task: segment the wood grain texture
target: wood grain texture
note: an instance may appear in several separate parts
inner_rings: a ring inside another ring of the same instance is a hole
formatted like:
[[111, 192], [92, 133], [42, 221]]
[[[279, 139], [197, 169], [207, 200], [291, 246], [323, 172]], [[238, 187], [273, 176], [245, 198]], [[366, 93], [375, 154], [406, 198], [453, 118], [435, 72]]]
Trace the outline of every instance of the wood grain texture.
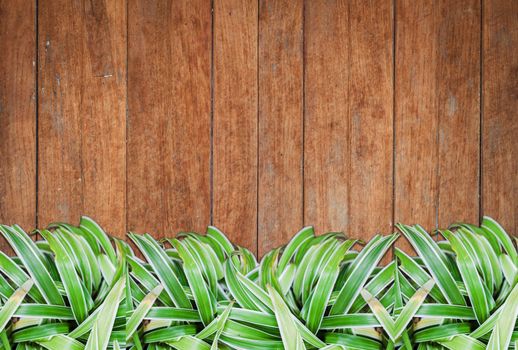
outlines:
[[393, 10], [391, 2], [386, 0], [364, 1], [359, 0], [350, 2], [350, 52], [349, 99], [348, 103], [349, 113], [350, 166], [349, 183], [349, 209], [348, 232], [355, 237], [369, 239], [376, 233], [389, 234], [392, 229], [393, 156], [393, 49], [392, 45], [393, 35]]
[[256, 1], [224, 0], [214, 0], [214, 93], [213, 150], [213, 223], [226, 233], [232, 241], [256, 252], [257, 246], [257, 146], [258, 141], [257, 118], [258, 101], [257, 72], [258, 5]]
[[303, 129], [303, 74], [303, 1], [284, 0], [280, 1], [262, 0], [259, 9], [259, 148], [258, 249], [258, 255], [262, 256], [273, 248], [287, 243], [303, 224], [303, 185], [302, 181], [303, 141], [302, 137]]
[[305, 224], [312, 224], [319, 233], [331, 230], [336, 231], [349, 229], [350, 208], [348, 204], [350, 169], [350, 132], [348, 100], [349, 102], [350, 54], [349, 8], [346, 1], [337, 1], [332, 3], [322, 0], [314, 0], [305, 3], [305, 26], [304, 31], [305, 39], [305, 108], [304, 185], [305, 196], [304, 211]]
[[396, 1], [396, 53], [395, 132], [396, 149], [395, 154], [395, 221], [410, 224], [419, 223], [427, 229], [436, 228], [437, 200], [437, 171], [436, 166], [438, 162], [437, 145], [438, 124], [436, 95], [437, 91], [436, 69], [437, 65], [437, 42], [436, 37], [438, 28], [437, 17], [437, 9], [432, 1], [423, 2], [421, 6], [414, 6], [413, 1]]
[[128, 92], [129, 96], [128, 143], [128, 229], [139, 232], [146, 231], [157, 237], [171, 236], [179, 231], [203, 231], [210, 220], [210, 116], [211, 28], [211, 9], [209, 1], [152, 1], [143, 0], [129, 2], [129, 61]]
[[480, 46], [481, 33], [480, 29], [481, 9], [479, 0], [465, 0], [461, 1], [440, 1], [440, 26], [438, 34], [439, 53], [437, 72], [438, 85], [438, 104], [439, 132], [438, 141], [439, 145], [437, 223], [439, 228], [446, 228], [452, 223], [460, 221], [474, 223], [479, 223], [480, 175]]
[[331, 4], [326, 1], [312, 1], [306, 4], [306, 26], [305, 31], [306, 61], [305, 94], [306, 98], [305, 145], [305, 220], [307, 224], [314, 224], [319, 231], [343, 231], [354, 237], [368, 238], [376, 232], [388, 233], [392, 226], [392, 43], [392, 8], [389, 2], [377, 1], [367, 3], [338, 1]]
[[482, 142], [483, 148], [482, 154], [483, 164], [483, 213], [492, 217], [499, 221], [510, 234], [518, 235], [518, 121], [518, 21], [518, 2], [511, 0], [484, 0], [483, 19], [483, 124]]
[[[411, 1], [396, 1], [396, 84], [395, 107], [396, 114], [395, 149], [395, 221], [410, 224], [419, 223], [429, 230], [446, 227], [454, 221], [464, 220], [478, 222], [479, 202], [479, 97], [480, 89], [479, 78], [480, 14], [479, 1], [426, 1], [417, 6]], [[399, 246], [409, 250], [407, 242], [401, 241]]]
[[[391, 0], [242, 0], [76, 0], [52, 0], [24, 2], [0, 0], [0, 223], [20, 223], [26, 230], [55, 221], [77, 222], [81, 214], [91, 215], [112, 234], [122, 237], [127, 229], [163, 237], [182, 231], [203, 231], [209, 222], [221, 228], [235, 242], [261, 254], [284, 243], [303, 225], [313, 224], [318, 232], [343, 231], [356, 238], [369, 239], [374, 233], [389, 233], [394, 222], [419, 223], [429, 230], [446, 227], [454, 221], [478, 222], [480, 213], [497, 218], [512, 235], [518, 231], [518, 123], [515, 118], [518, 108], [518, 4], [512, 0]], [[401, 240], [397, 245], [410, 252], [410, 247]]]
[[[36, 137], [35, 90], [35, 64], [36, 60], [34, 19], [35, 15], [34, 3], [20, 0], [16, 1], [0, 0], [0, 7], [0, 165], [0, 222], [6, 224], [19, 224], [26, 230], [30, 230], [35, 227], [36, 211]], [[0, 234], [0, 250], [8, 249], [6, 243]]]
[[85, 0], [73, 2], [61, 0], [40, 2], [39, 11], [39, 110], [38, 123], [39, 146], [38, 163], [39, 179], [38, 208], [39, 226], [45, 227], [49, 222], [60, 221], [77, 222], [82, 214], [91, 216], [109, 232], [123, 238], [125, 231], [125, 180], [126, 50], [126, 5], [124, 0], [105, 1], [101, 0]]

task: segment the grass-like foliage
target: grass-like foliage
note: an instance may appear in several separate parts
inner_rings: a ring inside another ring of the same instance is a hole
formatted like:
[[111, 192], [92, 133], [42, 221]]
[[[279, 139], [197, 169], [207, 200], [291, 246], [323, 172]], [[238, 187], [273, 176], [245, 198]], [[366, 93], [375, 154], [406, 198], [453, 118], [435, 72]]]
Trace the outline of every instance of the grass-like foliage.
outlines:
[[[79, 226], [57, 223], [44, 230], [35, 231], [41, 240], [35, 241], [18, 226], [0, 226], [0, 231], [16, 253], [12, 258], [0, 252], [0, 349], [39, 349], [62, 350], [102, 349], [199, 350], [228, 349], [437, 349], [470, 350], [518, 348], [518, 256], [515, 238], [510, 237], [496, 221], [485, 216], [480, 227], [468, 224], [457, 224], [432, 236], [419, 226], [397, 225], [398, 234], [373, 237], [368, 243], [358, 242], [339, 233], [316, 235], [311, 227], [306, 227], [297, 233], [287, 245], [267, 253], [259, 263], [248, 249], [235, 246], [216, 227], [209, 227], [206, 234], [183, 233], [174, 238], [157, 241], [149, 235], [128, 234], [138, 253], [128, 243], [108, 236], [93, 220], [83, 216]], [[400, 233], [412, 244], [418, 256], [411, 256], [393, 246]], [[393, 260], [382, 266], [382, 258], [392, 251]]]

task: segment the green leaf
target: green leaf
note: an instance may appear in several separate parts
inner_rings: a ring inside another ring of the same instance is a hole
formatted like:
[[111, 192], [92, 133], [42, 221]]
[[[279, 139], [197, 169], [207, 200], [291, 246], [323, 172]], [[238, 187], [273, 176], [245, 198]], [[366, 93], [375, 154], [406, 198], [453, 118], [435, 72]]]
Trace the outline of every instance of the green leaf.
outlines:
[[[55, 254], [55, 262], [63, 283], [73, 314], [78, 324], [85, 320], [88, 315], [89, 308], [92, 306], [93, 302], [84, 285], [76, 269], [71, 257], [65, 249], [60, 241], [53, 236], [48, 230], [42, 230], [41, 233], [43, 236], [49, 243]], [[81, 254], [81, 252], [77, 252], [77, 254]]]
[[46, 349], [53, 350], [82, 350], [86, 347], [82, 343], [74, 339], [68, 337], [65, 335], [61, 334], [59, 335], [53, 336], [46, 339], [38, 340], [36, 343], [40, 345]]
[[502, 310], [499, 315], [492, 333], [489, 340], [487, 348], [489, 350], [505, 349], [509, 346], [514, 328], [516, 324], [518, 316], [518, 283], [512, 291], [503, 305]]
[[309, 330], [316, 333], [319, 329], [331, 295], [338, 277], [340, 264], [346, 252], [356, 241], [349, 240], [340, 244], [334, 251], [325, 263], [319, 276], [318, 281], [308, 300], [306, 302], [302, 311], [302, 314], [307, 323]]
[[444, 230], [443, 234], [450, 242], [456, 253], [456, 259], [462, 278], [467, 289], [468, 294], [476, 316], [479, 323], [482, 323], [489, 317], [490, 311], [494, 305], [494, 302], [487, 288], [478, 272], [476, 264], [469, 252], [464, 240], [460, 237], [448, 230]]
[[489, 232], [497, 238], [500, 244], [504, 249], [516, 266], [518, 264], [518, 254], [515, 248], [509, 235], [508, 235], [500, 224], [490, 217], [484, 216], [481, 227]]
[[92, 219], [86, 216], [83, 216], [80, 221], [80, 228], [86, 232], [88, 236], [93, 236], [101, 246], [104, 251], [107, 255], [112, 263], [115, 263], [117, 259], [115, 251], [108, 237], [102, 228]]
[[452, 274], [449, 269], [446, 262], [446, 258], [429, 235], [426, 234], [422, 231], [406, 225], [397, 224], [398, 229], [403, 233], [423, 260], [432, 276], [448, 301], [450, 303], [460, 305], [467, 305], [461, 293]]
[[435, 280], [431, 279], [416, 292], [410, 299], [406, 304], [394, 323], [394, 333], [392, 339], [394, 341], [402, 335], [407, 326], [421, 306], [435, 284]]
[[398, 237], [394, 234], [384, 237], [374, 237], [364, 248], [348, 269], [346, 273], [346, 281], [342, 287], [338, 295], [337, 300], [330, 310], [330, 315], [344, 314], [348, 312], [354, 301], [359, 294], [374, 269], [388, 249]]
[[208, 344], [201, 340], [191, 336], [184, 336], [174, 340], [167, 341], [166, 344], [178, 350], [210, 350], [210, 346]]
[[11, 318], [14, 314], [21, 303], [33, 285], [33, 281], [30, 279], [24, 283], [21, 287], [16, 290], [13, 294], [7, 301], [0, 309], [0, 332], [2, 332]]
[[172, 244], [178, 252], [183, 262], [183, 268], [196, 303], [202, 321], [206, 326], [213, 320], [216, 312], [216, 301], [203, 277], [202, 269], [194, 257], [193, 253], [188, 245], [185, 245], [180, 241], [176, 239], [171, 241]]
[[293, 316], [282, 298], [275, 289], [270, 286], [267, 287], [274, 308], [275, 314], [281, 335], [282, 341], [286, 350], [301, 350], [305, 349], [304, 343], [296, 325], [293, 320]]
[[278, 266], [278, 270], [282, 272], [288, 265], [300, 247], [304, 245], [304, 243], [308, 241], [314, 237], [314, 230], [312, 226], [308, 226], [301, 229], [290, 241], [284, 249], [282, 254], [279, 260]]
[[466, 335], [458, 335], [447, 339], [441, 340], [436, 341], [443, 346], [448, 349], [455, 350], [482, 350], [486, 349], [485, 344], [481, 342]]
[[141, 323], [153, 305], [163, 289], [163, 285], [158, 285], [147, 295], [144, 298], [137, 307], [132, 313], [127, 323], [126, 328], [126, 341], [129, 341], [133, 334]]
[[116, 315], [119, 304], [124, 293], [125, 283], [126, 282], [125, 278], [120, 278], [110, 291], [96, 316], [91, 333], [86, 344], [85, 350], [103, 350], [107, 348], [110, 337], [115, 320]]
[[133, 234], [129, 234], [130, 237], [140, 249], [150, 263], [167, 292], [177, 307], [188, 308], [193, 308], [179, 281], [177, 276], [171, 267], [169, 259], [165, 253], [151, 237], [147, 236], [141, 236]]
[[0, 231], [8, 241], [23, 263], [32, 279], [48, 304], [60, 305], [64, 305], [63, 299], [55, 283], [45, 265], [43, 256], [34, 243], [25, 235], [5, 225], [0, 225]]

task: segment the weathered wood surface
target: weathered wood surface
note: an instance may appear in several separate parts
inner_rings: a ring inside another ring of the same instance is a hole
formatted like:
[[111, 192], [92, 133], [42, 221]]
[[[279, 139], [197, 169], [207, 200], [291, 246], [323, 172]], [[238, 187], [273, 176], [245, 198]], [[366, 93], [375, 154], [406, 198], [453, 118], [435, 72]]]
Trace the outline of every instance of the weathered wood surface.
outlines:
[[[479, 218], [480, 107], [480, 7], [478, 1], [426, 1], [416, 7], [415, 2], [403, 0], [396, 3], [396, 31], [395, 50], [396, 58], [395, 90], [395, 221], [412, 224], [419, 223], [430, 231], [446, 227], [454, 221], [466, 220], [470, 222], [478, 222]], [[408, 250], [408, 242], [401, 240], [399, 246]]]
[[125, 0], [116, 0], [107, 2], [100, 0], [88, 0], [73, 2], [62, 0], [40, 2], [38, 9], [38, 51], [39, 55], [38, 82], [38, 225], [43, 227], [51, 222], [64, 221], [77, 223], [81, 214], [92, 216], [109, 232], [122, 238], [126, 229], [126, 173], [126, 31]]
[[510, 234], [518, 235], [518, 49], [518, 2], [511, 0], [484, 1], [483, 16], [483, 79], [482, 157], [483, 161], [482, 174], [482, 212], [493, 217], [499, 221]]
[[[297, 1], [179, 0], [174, 2], [135, 0], [55, 0], [28, 2], [0, 0], [0, 222], [21, 224], [26, 230], [61, 220], [77, 222], [81, 214], [91, 215], [116, 236], [123, 237], [126, 230], [147, 231], [158, 237], [169, 236], [180, 230], [202, 231], [211, 223], [221, 228], [234, 241], [260, 254], [287, 241], [303, 225], [313, 224], [319, 233], [333, 229], [364, 240], [376, 233], [390, 233], [395, 222], [420, 223], [430, 230], [445, 227], [455, 220], [478, 222], [482, 214], [494, 216], [515, 236], [518, 229], [518, 92], [518, 8], [515, 0], [371, 1]], [[402, 240], [398, 247], [411, 250]]]
[[260, 0], [259, 15], [259, 142], [258, 154], [259, 158], [258, 227], [258, 252], [261, 256], [273, 248], [286, 243], [303, 224], [303, 173], [302, 169], [303, 155], [303, 7], [303, 1], [283, 0]]
[[[36, 67], [35, 30], [34, 26], [35, 10], [34, 2], [1, 0], [0, 5], [0, 222], [8, 224], [18, 223], [26, 230], [34, 229], [36, 222]], [[0, 236], [0, 250], [7, 249], [4, 239]]]
[[349, 90], [350, 158], [349, 207], [350, 211], [348, 232], [355, 238], [368, 239], [377, 233], [389, 234], [392, 230], [393, 154], [393, 49], [392, 45], [393, 33], [393, 9], [390, 1], [380, 0], [367, 2], [356, 0], [350, 3], [350, 65]]
[[341, 230], [354, 237], [367, 239], [376, 233], [389, 233], [392, 228], [392, 135], [392, 95], [393, 80], [392, 67], [392, 6], [387, 1], [377, 1], [368, 3], [339, 1], [331, 5], [326, 1], [310, 1], [306, 7], [305, 45], [306, 49], [305, 104], [306, 108], [304, 168], [305, 224], [314, 224], [319, 232]]
[[214, 64], [213, 71], [214, 75], [213, 146], [213, 223], [229, 235], [233, 241], [256, 252], [257, 248], [257, 215], [258, 177], [258, 80], [258, 5], [256, 1], [227, 0], [214, 0]]
[[128, 136], [127, 155], [128, 229], [137, 232], [148, 232], [158, 237], [168, 236], [179, 231], [202, 231], [210, 220], [210, 142], [211, 126], [210, 109], [211, 87], [211, 6], [207, 1], [172, 2], [140, 0], [129, 2], [128, 15], [129, 22], [128, 33], [129, 44], [128, 61]]
[[324, 0], [306, 2], [304, 35], [305, 45], [305, 102], [304, 167], [304, 216], [305, 224], [311, 224], [320, 232], [331, 230], [347, 230], [351, 212], [348, 205], [350, 193], [350, 155], [349, 92], [350, 66], [349, 13], [350, 9], [346, 1], [338, 1], [330, 5]]

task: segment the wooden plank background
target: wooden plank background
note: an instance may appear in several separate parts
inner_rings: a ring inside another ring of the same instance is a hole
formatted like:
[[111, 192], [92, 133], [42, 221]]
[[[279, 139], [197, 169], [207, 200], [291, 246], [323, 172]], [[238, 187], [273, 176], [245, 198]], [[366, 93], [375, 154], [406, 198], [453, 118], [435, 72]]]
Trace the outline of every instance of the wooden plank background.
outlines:
[[[343, 231], [353, 237], [367, 239], [376, 233], [391, 233], [395, 222], [420, 223], [430, 231], [460, 220], [477, 223], [484, 214], [498, 219], [511, 234], [518, 234], [518, 3], [513, 0], [391, 0], [274, 0], [80, 0], [0, 1], [0, 222], [21, 224], [27, 231], [57, 221], [77, 222], [82, 213], [93, 217], [112, 234], [123, 238], [126, 231], [149, 232], [159, 238], [185, 230], [203, 231], [209, 223], [220, 227], [232, 240], [261, 254], [285, 242], [304, 225], [314, 225], [318, 232]], [[398, 246], [410, 249], [403, 240]]]

